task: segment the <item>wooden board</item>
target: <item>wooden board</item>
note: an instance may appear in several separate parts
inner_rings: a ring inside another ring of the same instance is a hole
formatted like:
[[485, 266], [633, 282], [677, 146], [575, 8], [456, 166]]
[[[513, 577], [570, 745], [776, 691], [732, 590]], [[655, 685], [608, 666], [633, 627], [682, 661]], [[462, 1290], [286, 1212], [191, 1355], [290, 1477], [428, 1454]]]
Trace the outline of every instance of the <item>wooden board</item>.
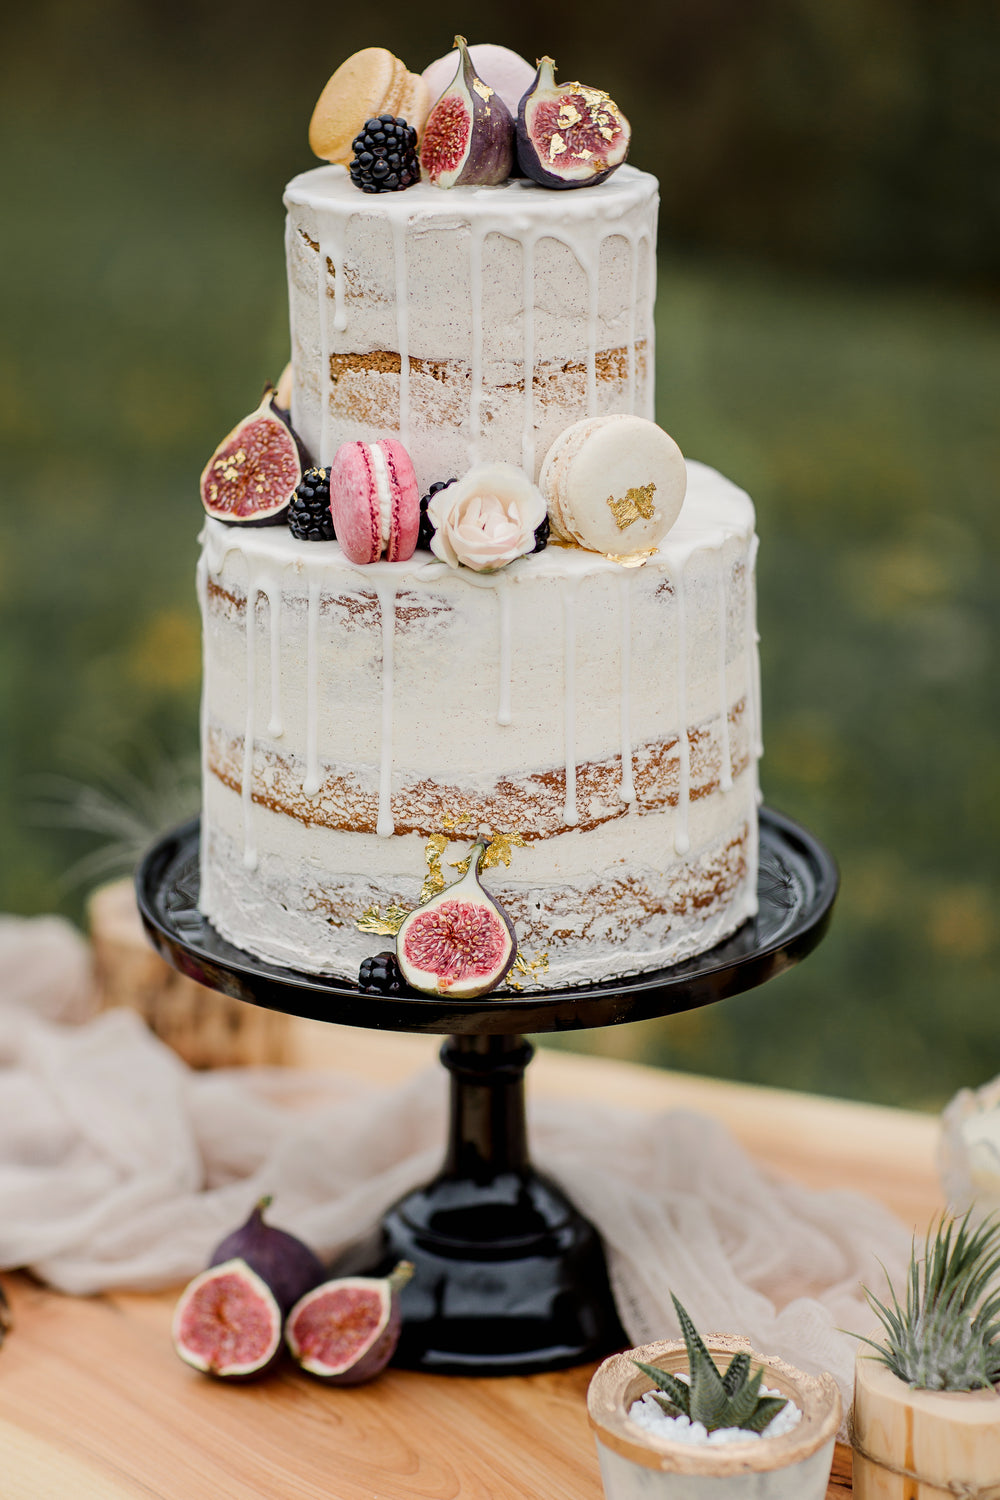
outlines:
[[[389, 1370], [376, 1384], [354, 1390], [327, 1389], [287, 1368], [259, 1386], [233, 1387], [211, 1382], [186, 1369], [172, 1352], [168, 1333], [174, 1295], [119, 1294], [87, 1299], [60, 1296], [19, 1275], [4, 1278], [16, 1324], [0, 1354], [0, 1496], [5, 1500], [443, 1500], [600, 1500], [602, 1489], [583, 1397], [593, 1367], [528, 1378], [469, 1380]], [[716, 1115], [761, 1159], [813, 1186], [851, 1186], [870, 1192], [922, 1226], [940, 1205], [933, 1157], [936, 1125], [929, 1117], [668, 1074], [627, 1064], [542, 1051], [529, 1072], [531, 1090], [555, 1096], [585, 1096], [652, 1110], [680, 1106]], [[431, 1038], [376, 1035], [302, 1023], [299, 1056], [387, 1081], [434, 1062], [437, 1045]], [[828, 1499], [850, 1495], [850, 1454], [839, 1449]]]

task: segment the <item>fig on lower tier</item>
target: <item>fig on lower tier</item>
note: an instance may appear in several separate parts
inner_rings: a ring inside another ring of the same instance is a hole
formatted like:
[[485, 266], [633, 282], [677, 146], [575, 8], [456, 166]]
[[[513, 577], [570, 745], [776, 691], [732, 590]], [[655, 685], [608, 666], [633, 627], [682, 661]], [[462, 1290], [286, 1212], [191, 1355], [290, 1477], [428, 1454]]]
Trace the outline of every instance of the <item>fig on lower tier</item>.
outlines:
[[479, 873], [489, 840], [483, 838], [474, 845], [465, 875], [409, 915], [402, 923], [396, 936], [398, 964], [403, 977], [414, 990], [458, 999], [478, 997], [496, 988], [512, 967], [517, 953], [516, 929], [504, 909], [480, 884]]

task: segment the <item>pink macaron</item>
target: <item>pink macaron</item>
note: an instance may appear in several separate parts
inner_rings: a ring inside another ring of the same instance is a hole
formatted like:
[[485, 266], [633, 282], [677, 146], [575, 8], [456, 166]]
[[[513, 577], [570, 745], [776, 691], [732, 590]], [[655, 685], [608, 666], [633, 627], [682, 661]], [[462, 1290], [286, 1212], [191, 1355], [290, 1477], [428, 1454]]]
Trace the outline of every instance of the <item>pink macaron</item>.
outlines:
[[406, 560], [414, 554], [419, 530], [419, 489], [410, 457], [401, 442], [389, 439], [370, 443], [354, 441], [343, 444], [337, 451], [330, 469], [330, 504], [337, 538], [346, 557], [352, 562], [368, 564], [383, 557], [388, 561]]

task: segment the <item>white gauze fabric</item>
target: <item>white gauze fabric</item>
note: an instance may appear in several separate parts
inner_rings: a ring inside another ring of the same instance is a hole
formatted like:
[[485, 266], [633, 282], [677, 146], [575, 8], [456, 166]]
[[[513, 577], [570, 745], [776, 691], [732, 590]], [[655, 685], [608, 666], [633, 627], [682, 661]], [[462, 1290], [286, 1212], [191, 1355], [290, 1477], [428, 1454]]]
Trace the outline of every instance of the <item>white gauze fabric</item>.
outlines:
[[[299, 1235], [326, 1258], [363, 1233], [397, 1197], [435, 1174], [443, 1155], [448, 1081], [442, 1069], [427, 1070], [399, 1087], [378, 1087], [350, 1075], [281, 1069], [191, 1071], [125, 1009], [70, 1022], [84, 1011], [88, 960], [85, 943], [58, 919], [0, 919], [0, 1268], [25, 1267], [64, 1292], [87, 1294], [113, 1288], [153, 1289], [180, 1283], [202, 1269], [217, 1241], [244, 1219], [261, 1195], [273, 1195], [272, 1221]], [[764, 1353], [775, 1354], [808, 1371], [829, 1370], [849, 1397], [855, 1342], [840, 1329], [868, 1330], [872, 1319], [859, 1290], [862, 1281], [881, 1293], [885, 1281], [878, 1260], [898, 1279], [908, 1256], [910, 1235], [884, 1208], [852, 1192], [814, 1192], [770, 1176], [714, 1121], [683, 1111], [652, 1116], [587, 1102], [532, 1100], [530, 1109], [533, 1156], [599, 1228], [607, 1247], [611, 1280], [624, 1326], [635, 1343], [679, 1334], [669, 1294], [674, 1291], [702, 1330], [744, 1333]]]

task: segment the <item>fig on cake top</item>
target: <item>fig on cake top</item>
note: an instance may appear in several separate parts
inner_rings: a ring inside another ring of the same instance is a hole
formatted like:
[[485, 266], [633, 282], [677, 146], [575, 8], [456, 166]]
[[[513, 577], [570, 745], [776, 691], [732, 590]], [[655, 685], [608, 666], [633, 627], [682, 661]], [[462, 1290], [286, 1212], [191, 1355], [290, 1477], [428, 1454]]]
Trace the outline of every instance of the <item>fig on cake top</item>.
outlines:
[[[536, 70], [525, 58], [505, 46], [489, 43], [478, 43], [468, 46], [469, 56], [480, 79], [497, 93], [507, 107], [512, 118], [516, 119], [520, 101], [532, 84]], [[432, 107], [453, 80], [461, 60], [460, 52], [457, 48], [428, 65], [424, 70], [422, 76], [427, 86]]]
[[564, 189], [596, 184], [611, 174], [627, 157], [631, 131], [627, 119], [605, 91], [575, 82], [556, 86], [554, 60], [548, 56], [541, 58], [533, 84], [520, 102], [517, 123], [517, 162], [522, 172], [541, 186]]
[[459, 63], [453, 80], [433, 105], [427, 117], [420, 149], [422, 177], [437, 187], [499, 185], [508, 179], [513, 169], [515, 156], [515, 127], [511, 114], [500, 95], [477, 74], [464, 37], [456, 36], [455, 45], [459, 53]]

